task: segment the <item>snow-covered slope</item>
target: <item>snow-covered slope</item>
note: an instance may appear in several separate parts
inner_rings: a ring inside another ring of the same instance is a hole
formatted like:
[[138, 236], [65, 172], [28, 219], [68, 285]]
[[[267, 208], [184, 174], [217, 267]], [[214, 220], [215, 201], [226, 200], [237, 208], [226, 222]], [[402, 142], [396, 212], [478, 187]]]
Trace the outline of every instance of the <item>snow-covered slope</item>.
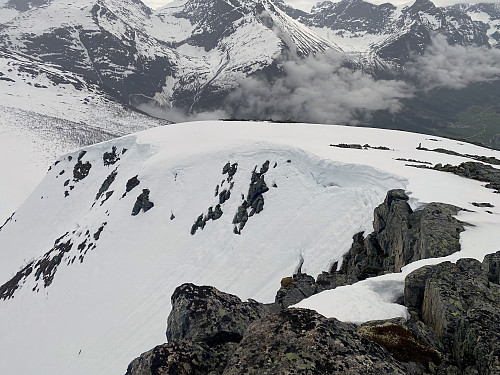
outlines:
[[[376, 129], [318, 125], [241, 122], [202, 122], [170, 125], [103, 143], [61, 157], [30, 197], [0, 231], [0, 283], [10, 282], [1, 289], [0, 312], [0, 362], [5, 373], [98, 374], [122, 374], [131, 359], [166, 339], [162, 334], [170, 307], [169, 298], [175, 287], [184, 281], [211, 285], [244, 298], [253, 298], [266, 302], [272, 301], [281, 279], [293, 273], [303, 257], [302, 270], [315, 275], [326, 269], [349, 248], [352, 235], [360, 230], [370, 231], [373, 210], [384, 198], [388, 189], [404, 188], [411, 193], [413, 207], [432, 201], [450, 203], [470, 210], [459, 218], [475, 225], [462, 234], [463, 254], [477, 256], [497, 249], [494, 235], [500, 223], [500, 196], [485, 188], [479, 182], [432, 170], [412, 168], [398, 158], [457, 164], [467, 158], [417, 150], [418, 145], [429, 148], [441, 147], [463, 153], [500, 157], [499, 152], [453, 141], [416, 134]], [[391, 150], [336, 148], [330, 144], [355, 143], [387, 147]], [[354, 317], [370, 318], [356, 299], [350, 303]], [[471, 202], [489, 202], [496, 207], [487, 209], [474, 207]], [[374, 287], [375, 301], [389, 298]], [[396, 294], [401, 285], [397, 282], [389, 296]], [[395, 314], [390, 308], [384, 308], [385, 314]]]
[[55, 65], [43, 62], [26, 55], [0, 50], [0, 167], [3, 175], [0, 181], [0, 219], [1, 223], [17, 208], [43, 177], [49, 165], [62, 154], [84, 146], [167, 123], [137, 112], [118, 102], [110, 95], [102, 90], [99, 85], [90, 83], [81, 75], [64, 70]]

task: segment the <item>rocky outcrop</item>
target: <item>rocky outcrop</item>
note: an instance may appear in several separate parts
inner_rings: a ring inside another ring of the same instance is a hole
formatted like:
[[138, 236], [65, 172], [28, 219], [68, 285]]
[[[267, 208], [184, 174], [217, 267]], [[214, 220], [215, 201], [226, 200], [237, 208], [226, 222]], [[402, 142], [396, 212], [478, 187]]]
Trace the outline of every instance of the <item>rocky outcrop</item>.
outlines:
[[328, 319], [313, 311], [304, 309], [287, 309], [267, 317], [250, 325], [247, 333], [236, 350], [223, 373], [224, 375], [249, 374], [357, 374], [394, 374], [407, 374], [405, 367], [380, 346], [368, 340], [356, 332], [355, 325], [341, 322], [335, 319]]
[[485, 257], [483, 263], [472, 259], [460, 259], [455, 264], [447, 262], [432, 266], [423, 267], [408, 275], [405, 282], [405, 304], [415, 319], [419, 319], [434, 331], [441, 342], [451, 361], [454, 361], [460, 373], [488, 375], [493, 374], [500, 374], [500, 285], [498, 285], [498, 268], [500, 257], [500, 252]]
[[[212, 287], [185, 284], [177, 288], [172, 297], [172, 311], [168, 319], [167, 335], [169, 343], [159, 346], [135, 359], [128, 367], [127, 375], [180, 374], [219, 374], [223, 375], [256, 374], [398, 374], [424, 375], [467, 374], [487, 375], [500, 374], [500, 286], [498, 280], [500, 257], [500, 252], [485, 257], [483, 263], [470, 259], [463, 259], [454, 264], [447, 262], [419, 269], [407, 277], [405, 288], [405, 304], [412, 315], [407, 321], [401, 318], [366, 323], [359, 327], [333, 319], [328, 319], [311, 310], [301, 309], [282, 309], [277, 304], [265, 305], [255, 301], [243, 302], [235, 296], [221, 292]], [[284, 278], [282, 289], [293, 283], [306, 294], [315, 281], [309, 276], [299, 273], [292, 278]]]
[[318, 292], [318, 290], [315, 279], [309, 275], [301, 273], [297, 273], [291, 277], [286, 277], [281, 280], [281, 287], [278, 291], [275, 298], [275, 302], [279, 307], [283, 309], [295, 304], [304, 299]]
[[269, 189], [264, 178], [266, 173], [269, 169], [270, 163], [268, 159], [261, 167], [259, 172], [257, 172], [257, 165], [252, 173], [249, 189], [246, 198], [238, 208], [237, 212], [233, 219], [234, 226], [233, 231], [236, 234], [240, 234], [247, 222], [249, 218], [255, 214], [259, 214], [264, 209], [264, 198], [263, 194], [270, 190]]
[[[442, 165], [441, 163], [437, 164], [433, 167], [431, 167], [424, 165], [414, 165], [414, 167], [428, 169], [432, 169], [444, 172], [452, 173], [462, 177], [488, 183], [484, 187], [495, 190], [498, 193], [500, 193], [500, 170], [489, 165], [478, 162], [464, 162], [457, 166], [449, 165], [451, 164]], [[486, 162], [492, 162], [489, 158]]]
[[244, 303], [236, 296], [221, 292], [211, 286], [197, 286], [193, 284], [183, 284], [174, 291], [171, 299], [172, 309], [167, 322], [167, 338], [169, 342], [182, 339], [187, 339], [197, 342], [204, 342], [211, 346], [223, 344], [229, 342], [240, 342], [250, 323], [267, 315], [270, 311], [270, 307], [252, 300]]
[[[406, 277], [404, 302], [411, 314], [407, 320], [400, 318], [365, 323], [359, 327], [324, 317], [311, 310], [286, 308], [300, 300], [336, 284], [345, 285], [359, 280], [358, 262], [377, 269], [367, 274], [394, 271], [406, 262], [427, 257], [444, 255], [459, 250], [458, 235], [463, 228], [461, 223], [452, 217], [458, 208], [435, 203], [415, 212], [407, 205], [408, 197], [399, 189], [388, 193], [384, 203], [375, 209], [374, 232], [366, 238], [360, 233], [354, 236], [354, 243], [339, 272], [336, 264], [316, 279], [303, 273], [300, 266], [295, 276], [283, 278], [274, 304], [265, 305], [252, 300], [243, 303], [238, 297], [221, 292], [212, 287], [184, 284], [177, 288], [172, 297], [172, 310], [168, 320], [167, 337], [169, 342], [145, 353], [130, 364], [126, 375], [167, 374], [323, 374], [500, 375], [500, 252], [486, 256], [482, 263], [472, 259], [461, 259], [455, 264], [447, 262], [418, 269]], [[376, 249], [378, 257], [371, 256], [370, 249]]]
[[415, 261], [423, 259], [446, 256], [460, 250], [459, 236], [465, 225], [454, 217], [460, 209], [451, 205], [440, 203], [429, 203], [422, 210], [413, 211], [408, 203], [409, 197], [400, 189], [388, 191], [385, 201], [374, 210], [373, 232], [365, 238], [363, 232], [358, 233], [353, 236], [353, 243], [349, 251], [344, 255], [342, 264], [339, 270], [337, 262], [332, 266], [329, 272], [324, 272], [318, 276], [316, 282], [311, 276], [298, 274], [290, 278], [283, 279], [282, 286], [278, 292], [275, 300], [282, 308], [287, 307], [299, 302], [303, 299], [322, 291], [344, 285], [348, 285], [367, 278], [387, 273], [399, 272], [403, 266]]
[[204, 343], [195, 343], [189, 340], [179, 340], [174, 342], [160, 345], [149, 351], [143, 354], [138, 358], [131, 362], [127, 369], [126, 375], [161, 375], [165, 374], [180, 375], [196, 375], [219, 374], [221, 373], [228, 361], [226, 352], [213, 350]]
[[150, 189], [143, 189], [142, 193], [138, 196], [134, 205], [132, 211], [131, 215], [134, 216], [138, 215], [141, 211], [146, 212], [149, 210], [153, 207], [154, 207], [154, 203], [149, 200]]
[[407, 365], [399, 361], [380, 345], [367, 339], [357, 332], [355, 324], [343, 323], [335, 319], [328, 319], [313, 311], [302, 309], [290, 309], [280, 310], [274, 305], [265, 305], [255, 301], [243, 302], [236, 296], [221, 292], [212, 287], [184, 284], [177, 288], [172, 297], [172, 310], [168, 319], [167, 336], [169, 343], [158, 346], [134, 360], [128, 367], [126, 375], [181, 374], [265, 374], [406, 374]]

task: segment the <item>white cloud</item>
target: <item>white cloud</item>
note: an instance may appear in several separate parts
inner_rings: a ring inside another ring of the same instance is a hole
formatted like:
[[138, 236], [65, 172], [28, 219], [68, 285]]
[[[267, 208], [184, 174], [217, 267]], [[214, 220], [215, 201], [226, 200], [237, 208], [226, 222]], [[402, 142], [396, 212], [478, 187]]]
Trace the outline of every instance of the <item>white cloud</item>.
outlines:
[[244, 79], [240, 84], [239, 88], [229, 96], [226, 112], [237, 118], [270, 119], [325, 123], [349, 123], [354, 124], [369, 117], [371, 111], [380, 110], [398, 111], [401, 106], [400, 99], [412, 96], [411, 88], [405, 82], [393, 80], [377, 80], [359, 70], [352, 70], [344, 66], [345, 61], [341, 55], [333, 51], [328, 51], [323, 55], [312, 56], [283, 63], [283, 76], [272, 83], [267, 82], [267, 80], [253, 77]]
[[452, 46], [448, 44], [445, 37], [441, 35], [437, 35], [433, 40], [432, 45], [428, 47], [425, 54], [417, 57], [414, 61], [407, 66], [409, 73], [418, 79], [420, 85], [427, 89], [431, 89], [441, 87], [456, 89], [461, 89], [474, 82], [482, 82], [500, 79], [500, 50], [494, 48], [490, 49], [484, 47], [456, 45]]

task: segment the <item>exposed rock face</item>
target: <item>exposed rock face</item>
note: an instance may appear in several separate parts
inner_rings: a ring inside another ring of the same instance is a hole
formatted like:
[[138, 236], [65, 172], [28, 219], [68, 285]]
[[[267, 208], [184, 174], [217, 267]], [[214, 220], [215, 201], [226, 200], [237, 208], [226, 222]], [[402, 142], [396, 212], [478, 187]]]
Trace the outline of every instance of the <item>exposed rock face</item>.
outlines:
[[[270, 190], [269, 189], [264, 179], [265, 174], [269, 169], [270, 163], [268, 159], [260, 168], [260, 172], [257, 172], [257, 165], [252, 173], [249, 189], [246, 198], [238, 208], [238, 210], [233, 220], [235, 234], [240, 234], [248, 219], [254, 215], [262, 212], [264, 205], [264, 199], [263, 194]], [[231, 173], [229, 169], [229, 177]], [[251, 212], [248, 212], [249, 208]]]
[[315, 280], [312, 276], [301, 273], [293, 276], [282, 279], [281, 283], [281, 287], [277, 293], [275, 299], [275, 303], [279, 305], [281, 308], [285, 308], [301, 301], [302, 299], [307, 298], [318, 292]]
[[198, 375], [217, 374], [221, 373], [227, 362], [225, 352], [220, 352], [213, 350], [205, 344], [201, 343], [197, 343], [187, 340], [180, 340], [172, 343], [163, 344], [156, 347], [150, 351], [143, 354], [138, 358], [131, 362], [127, 369], [126, 375], [159, 375], [163, 374], [188, 375]]
[[169, 342], [181, 339], [189, 339], [196, 342], [204, 342], [211, 346], [223, 344], [229, 342], [240, 342], [251, 322], [263, 317], [269, 313], [269, 307], [255, 301], [243, 302], [236, 296], [221, 292], [210, 286], [198, 286], [191, 284], [183, 284], [175, 290], [172, 296], [172, 310], [168, 318], [167, 335]]
[[338, 263], [333, 264], [329, 272], [324, 272], [318, 276], [316, 282], [308, 275], [294, 275], [286, 286], [282, 286], [278, 292], [275, 301], [283, 308], [297, 303], [301, 300], [319, 292], [339, 286], [351, 284], [355, 282], [386, 273], [399, 272], [402, 267], [417, 260], [445, 256], [460, 250], [459, 235], [464, 229], [464, 224], [453, 217], [460, 209], [451, 205], [440, 203], [430, 203], [421, 210], [413, 212], [408, 203], [408, 197], [403, 190], [398, 189], [389, 191], [383, 203], [374, 210], [373, 232], [365, 238], [361, 232], [354, 235], [352, 247], [344, 256], [342, 265], [337, 272]]
[[154, 203], [149, 200], [150, 189], [143, 189], [143, 192], [138, 196], [133, 208], [132, 212], [132, 216], [134, 216], [138, 215], [141, 211], [146, 212], [151, 209], [154, 205]]
[[484, 259], [482, 265], [482, 269], [486, 272], [489, 282], [497, 284], [500, 284], [500, 252], [492, 254], [488, 254]]
[[409, 328], [404, 326], [405, 321], [397, 322], [385, 321], [387, 322], [370, 322], [360, 327], [358, 332], [370, 340], [377, 343], [387, 349], [396, 359], [405, 363], [409, 371], [417, 373], [421, 373], [433, 366], [430, 364], [439, 365], [442, 361], [440, 352], [425, 343], [418, 340]]
[[495, 276], [500, 256], [500, 252], [486, 257], [482, 264], [474, 259], [461, 259], [455, 264], [447, 262], [437, 265], [424, 267], [413, 272], [406, 278], [405, 289], [405, 304], [413, 315], [419, 318], [435, 332], [447, 351], [463, 373], [472, 374], [500, 374], [500, 287]]
[[[277, 305], [264, 305], [254, 301], [242, 302], [238, 297], [221, 292], [212, 287], [185, 284], [176, 289], [172, 297], [173, 308], [168, 320], [167, 336], [170, 342], [143, 354], [129, 365], [127, 375], [180, 374], [220, 374], [224, 375], [249, 374], [404, 374], [416, 375], [431, 374], [439, 375], [464, 374], [490, 375], [500, 374], [500, 286], [498, 281], [499, 252], [485, 257], [483, 263], [470, 259], [461, 259], [455, 265], [448, 262], [422, 268], [407, 276], [405, 288], [405, 303], [412, 315], [407, 322], [400, 318], [377, 322], [369, 322], [360, 327], [324, 317], [313, 311], [304, 309], [282, 309]], [[283, 278], [282, 289], [293, 285], [308, 294], [315, 279], [299, 273], [292, 278]]]
[[302, 309], [287, 309], [252, 324], [230, 361], [223, 374], [232, 375], [247, 373], [252, 374], [383, 374], [406, 374], [405, 367], [392, 357], [386, 350], [358, 334], [354, 325], [341, 322], [335, 319], [328, 319], [313, 311]]
[[494, 189], [498, 194], [500, 191], [500, 170], [488, 165], [477, 162], [465, 162], [457, 166], [437, 164], [433, 168], [433, 169], [446, 172], [450, 172], [463, 177], [480, 181], [488, 183], [484, 186], [487, 188]]

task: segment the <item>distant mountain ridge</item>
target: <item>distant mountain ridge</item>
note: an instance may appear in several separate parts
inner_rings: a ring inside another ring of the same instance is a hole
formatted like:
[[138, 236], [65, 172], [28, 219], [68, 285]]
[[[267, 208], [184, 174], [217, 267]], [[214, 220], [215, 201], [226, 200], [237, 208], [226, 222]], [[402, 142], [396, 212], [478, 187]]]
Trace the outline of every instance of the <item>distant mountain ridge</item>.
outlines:
[[450, 44], [489, 46], [497, 46], [500, 35], [495, 29], [500, 21], [499, 7], [491, 4], [463, 5], [443, 8], [437, 7], [429, 0], [417, 0], [411, 7], [397, 7], [390, 4], [376, 5], [360, 0], [343, 0], [337, 3], [327, 1], [318, 4], [308, 13], [294, 9], [282, 1], [260, 0], [207, 1], [203, 0], [177, 0], [154, 12], [139, 0], [50, 0], [32, 1], [4, 0], [0, 7], [4, 13], [0, 21], [0, 47], [24, 53], [75, 72], [111, 91], [118, 99], [136, 106], [146, 103], [162, 107], [177, 107], [186, 112], [216, 108], [227, 94], [236, 87], [241, 79], [258, 74], [272, 78], [280, 75], [280, 63], [292, 56], [305, 56], [331, 49], [346, 52], [346, 58], [377, 70], [385, 70], [407, 63], [414, 54], [422, 54], [435, 34], [444, 35]]

